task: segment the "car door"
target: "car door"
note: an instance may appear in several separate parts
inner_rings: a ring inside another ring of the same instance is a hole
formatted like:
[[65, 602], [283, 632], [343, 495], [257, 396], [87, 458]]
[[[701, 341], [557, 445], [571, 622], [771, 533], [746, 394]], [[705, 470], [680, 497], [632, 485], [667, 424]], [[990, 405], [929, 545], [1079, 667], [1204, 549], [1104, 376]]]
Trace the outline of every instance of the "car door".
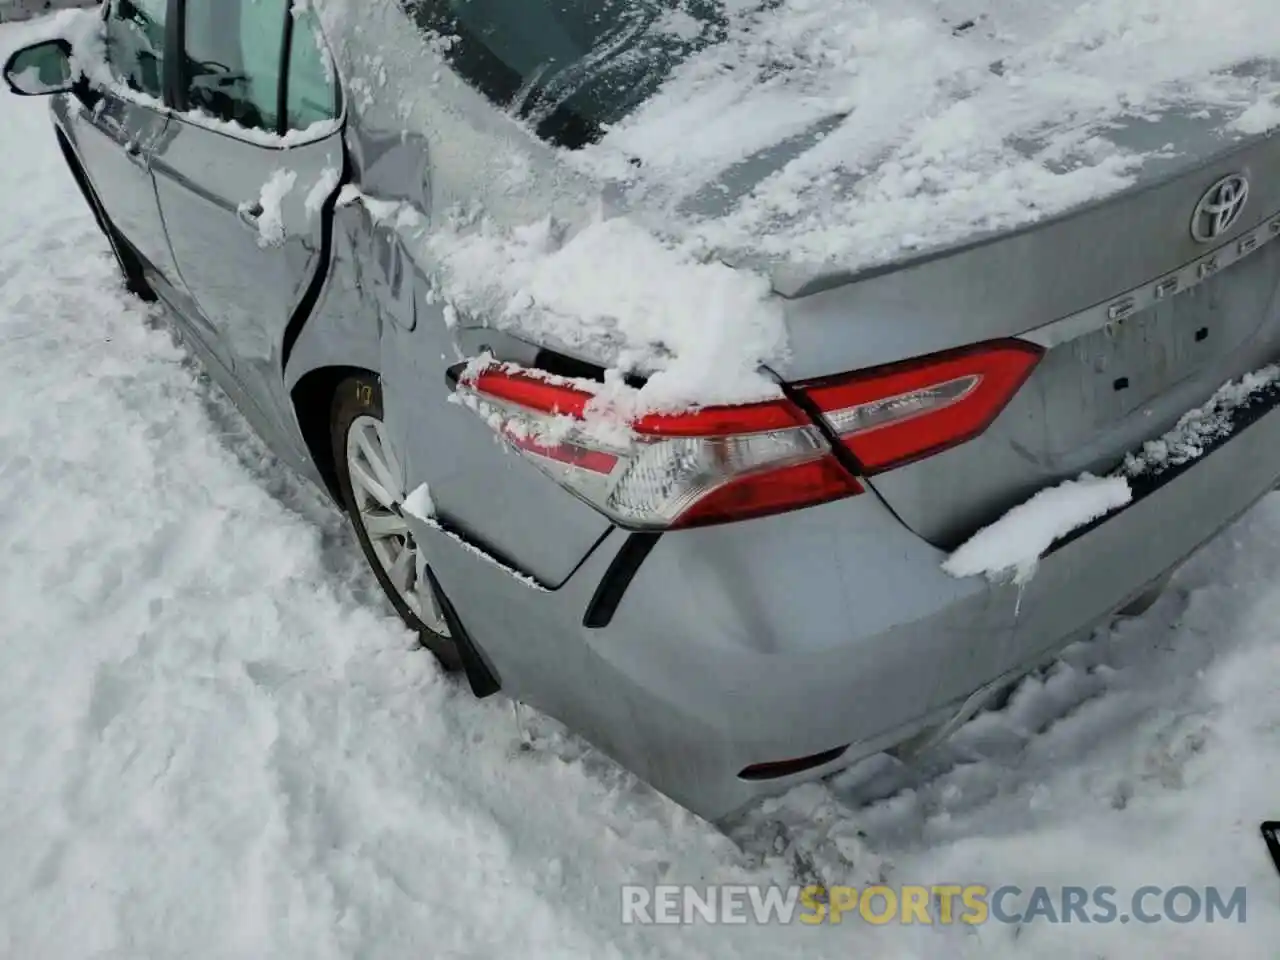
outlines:
[[178, 111], [152, 159], [160, 205], [178, 271], [207, 323], [217, 332], [220, 353], [270, 429], [282, 438], [293, 438], [293, 412], [283, 388], [282, 361], [290, 322], [323, 280], [324, 203], [339, 186], [344, 161], [339, 89], [313, 13], [290, 0], [186, 0], [175, 95]]
[[77, 155], [109, 220], [154, 271], [170, 282], [177, 276], [159, 208], [149, 160], [156, 146], [161, 142], [171, 121], [163, 107], [166, 26], [169, 0], [112, 0], [103, 8], [107, 63], [120, 89], [87, 85], [77, 96], [65, 98], [66, 119]]

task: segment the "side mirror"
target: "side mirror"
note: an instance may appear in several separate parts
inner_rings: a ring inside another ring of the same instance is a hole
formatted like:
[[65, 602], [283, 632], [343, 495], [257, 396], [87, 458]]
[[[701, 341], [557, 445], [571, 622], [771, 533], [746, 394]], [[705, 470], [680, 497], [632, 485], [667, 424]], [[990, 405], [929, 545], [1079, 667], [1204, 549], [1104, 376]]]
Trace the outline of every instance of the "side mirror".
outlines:
[[74, 85], [74, 73], [71, 63], [71, 48], [69, 43], [62, 39], [52, 39], [20, 48], [12, 54], [3, 69], [4, 80], [15, 94], [26, 96], [46, 95], [70, 91]]

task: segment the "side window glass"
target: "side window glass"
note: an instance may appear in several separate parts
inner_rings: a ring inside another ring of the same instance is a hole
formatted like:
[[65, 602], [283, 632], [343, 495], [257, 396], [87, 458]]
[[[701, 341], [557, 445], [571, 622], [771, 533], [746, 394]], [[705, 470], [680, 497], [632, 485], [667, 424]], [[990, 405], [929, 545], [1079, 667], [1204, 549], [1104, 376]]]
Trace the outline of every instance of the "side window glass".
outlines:
[[278, 132], [280, 124], [279, 108], [286, 18], [290, 0], [187, 0], [182, 75], [188, 107], [202, 111], [218, 119], [269, 132]]
[[334, 66], [320, 31], [319, 23], [311, 9], [298, 7], [295, 11], [290, 50], [290, 60], [287, 81], [287, 127], [292, 130], [304, 130], [315, 124], [336, 118], [339, 112], [338, 89]]
[[112, 0], [106, 20], [107, 59], [113, 73], [129, 88], [157, 99], [163, 98], [163, 73], [167, 0]]

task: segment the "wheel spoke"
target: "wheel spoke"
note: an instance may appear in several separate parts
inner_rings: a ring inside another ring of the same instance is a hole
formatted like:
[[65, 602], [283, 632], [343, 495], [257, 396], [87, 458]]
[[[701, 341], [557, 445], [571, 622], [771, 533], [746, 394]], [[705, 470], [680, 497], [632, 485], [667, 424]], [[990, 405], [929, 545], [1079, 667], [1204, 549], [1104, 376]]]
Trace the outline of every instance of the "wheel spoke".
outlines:
[[349, 469], [353, 485], [357, 487], [388, 510], [392, 510], [397, 506], [397, 502], [392, 493], [379, 482], [365, 465], [355, 460], [350, 460]]
[[403, 596], [408, 596], [410, 592], [410, 579], [414, 569], [415, 551], [406, 545], [400, 551], [387, 571], [388, 577], [395, 589]]
[[374, 417], [365, 415], [356, 418], [347, 429], [346, 458], [356, 511], [355, 520], [364, 529], [371, 558], [385, 576], [384, 584], [412, 615], [410, 619], [439, 636], [449, 637], [449, 628], [441, 613], [441, 606], [429, 578], [424, 574], [425, 563], [407, 522], [400, 512], [405, 483], [400, 462], [384, 423]]
[[418, 614], [421, 620], [437, 633], [448, 635], [449, 631], [447, 623], [444, 618], [438, 599], [429, 579], [424, 576], [419, 579], [415, 591], [420, 608]]
[[371, 431], [362, 429], [357, 438], [359, 448], [380, 485], [399, 502], [400, 498], [400, 483], [387, 460], [387, 452], [380, 435], [375, 434], [371, 436]]
[[364, 526], [371, 539], [377, 539], [407, 535], [409, 531], [408, 525], [402, 516], [396, 513], [384, 514], [371, 514], [365, 513], [363, 517]]
[[374, 427], [383, 466], [386, 471], [386, 481], [392, 485], [387, 488], [395, 491], [402, 502], [405, 495], [403, 476], [394, 446], [387, 435], [387, 428], [384, 422], [378, 421]]
[[397, 545], [395, 539], [378, 539], [370, 541], [372, 549], [380, 566], [385, 570], [390, 568], [396, 555]]

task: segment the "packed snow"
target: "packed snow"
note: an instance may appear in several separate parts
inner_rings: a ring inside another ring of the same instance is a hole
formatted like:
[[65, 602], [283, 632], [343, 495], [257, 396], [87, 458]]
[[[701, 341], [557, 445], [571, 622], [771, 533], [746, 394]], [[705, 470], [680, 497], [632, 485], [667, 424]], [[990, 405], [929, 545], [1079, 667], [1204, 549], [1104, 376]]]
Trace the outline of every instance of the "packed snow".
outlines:
[[1061, 538], [1132, 502], [1129, 479], [1159, 474], [1197, 459], [1213, 446], [1231, 435], [1236, 425], [1236, 415], [1263, 394], [1275, 390], [1280, 382], [1280, 366], [1270, 365], [1220, 387], [1206, 403], [1184, 414], [1169, 432], [1146, 442], [1139, 451], [1127, 455], [1115, 474], [1101, 478], [1087, 474], [1039, 492], [975, 534], [944, 561], [943, 569], [957, 578], [982, 574], [995, 581], [1009, 576], [1014, 584], [1023, 585], [1034, 575], [1040, 558]]
[[255, 211], [252, 205], [242, 205], [241, 212], [256, 216], [256, 222], [258, 233], [258, 245], [263, 248], [282, 245], [285, 239], [285, 228], [283, 208], [284, 201], [292, 191], [297, 181], [297, 172], [289, 169], [276, 169], [261, 188]]
[[1041, 557], [1059, 539], [1129, 503], [1133, 494], [1125, 477], [1098, 477], [1086, 475], [1040, 491], [1027, 501], [1012, 509], [997, 521], [981, 530], [950, 555], [943, 565], [944, 570], [957, 578], [983, 574], [995, 581], [1010, 575], [1013, 583], [1023, 585], [1034, 575]]
[[435, 508], [427, 484], [421, 484], [406, 497], [402, 507], [405, 513], [412, 517], [425, 521], [431, 520], [435, 514]]
[[304, 202], [304, 209], [309, 219], [319, 216], [324, 205], [332, 195], [341, 180], [341, 171], [336, 168], [328, 167], [323, 170], [319, 178], [307, 195]]
[[[545, 718], [495, 699], [478, 703], [419, 652], [378, 593], [339, 512], [282, 468], [171, 336], [157, 313], [130, 299], [54, 145], [44, 102], [0, 95], [6, 162], [0, 169], [0, 369], [6, 387], [0, 422], [0, 845], [0, 954], [16, 958], [373, 957], [779, 958], [921, 958], [1272, 957], [1280, 934], [1276, 873], [1257, 834], [1258, 821], [1280, 814], [1280, 589], [1280, 498], [1271, 497], [1181, 571], [1149, 614], [1101, 631], [911, 767], [883, 757], [763, 805], [719, 831], [690, 816]], [[621, 884], [807, 882], [971, 883], [1249, 886], [1247, 924], [887, 926], [621, 926]], [[26, 27], [0, 27], [0, 55], [32, 35]]]
[[[599, 219], [563, 243], [549, 219], [502, 237], [485, 228], [441, 230], [429, 242], [444, 271], [442, 291], [455, 308], [503, 326], [538, 329], [551, 341], [578, 350], [605, 351], [616, 373], [607, 380], [607, 396], [625, 418], [653, 411], [682, 410], [695, 401], [701, 405], [743, 403], [780, 396], [779, 384], [760, 369], [785, 354], [785, 336], [781, 311], [765, 278], [715, 263], [702, 263], [663, 242], [628, 218]], [[627, 387], [619, 372], [649, 373], [648, 381], [638, 391]]]
[[629, 179], [633, 190], [689, 212], [697, 231], [712, 247], [761, 252], [787, 261], [831, 263], [850, 270], [959, 240], [979, 232], [1029, 223], [1130, 186], [1153, 151], [1128, 147], [1115, 133], [1177, 111], [1214, 110], [1243, 136], [1280, 126], [1280, 71], [1274, 68], [1280, 28], [1273, 0], [912, 0], [890, 4], [874, 0], [733, 0], [726, 34], [677, 66], [653, 98], [614, 127], [583, 159], [609, 171], [639, 167]]
[[1235, 427], [1234, 415], [1264, 392], [1275, 390], [1280, 381], [1280, 366], [1271, 365], [1223, 386], [1203, 405], [1185, 414], [1169, 432], [1144, 444], [1141, 450], [1127, 457], [1122, 468], [1123, 473], [1131, 477], [1161, 473], [1170, 468], [1180, 466], [1198, 458], [1213, 444], [1229, 436]]

